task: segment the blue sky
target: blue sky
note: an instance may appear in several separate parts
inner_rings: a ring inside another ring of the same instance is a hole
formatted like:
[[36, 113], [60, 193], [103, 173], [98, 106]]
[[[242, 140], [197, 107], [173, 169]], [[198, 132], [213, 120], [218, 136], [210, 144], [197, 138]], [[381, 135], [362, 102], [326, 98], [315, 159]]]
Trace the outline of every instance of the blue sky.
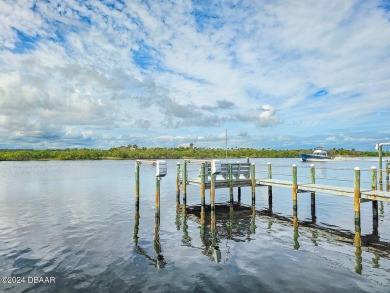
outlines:
[[0, 3], [0, 148], [107, 148], [131, 144], [168, 147], [187, 146], [191, 143], [198, 147], [225, 147], [225, 128], [229, 135], [229, 147], [274, 148], [278, 149], [311, 148], [320, 145], [373, 151], [376, 142], [390, 141], [390, 1], [317, 0], [243, 1], [93, 1], [67, 0], [57, 1], [5, 0]]

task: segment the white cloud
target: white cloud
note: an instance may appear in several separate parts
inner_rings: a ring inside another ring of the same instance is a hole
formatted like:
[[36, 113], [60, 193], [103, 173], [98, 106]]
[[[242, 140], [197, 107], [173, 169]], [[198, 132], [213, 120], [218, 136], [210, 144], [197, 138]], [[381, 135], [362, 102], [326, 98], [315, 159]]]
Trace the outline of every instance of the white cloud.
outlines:
[[[322, 141], [337, 143], [335, 134], [341, 126], [352, 134], [362, 129], [372, 132], [379, 129], [387, 136], [388, 130], [380, 125], [390, 112], [390, 72], [390, 29], [388, 12], [380, 8], [377, 1], [310, 1], [238, 2], [233, 6], [224, 4], [212, 5], [187, 2], [153, 2], [147, 5], [141, 1], [108, 5], [98, 1], [77, 1], [37, 2], [21, 0], [0, 2], [0, 139], [3, 145], [10, 145], [8, 137], [41, 137], [42, 145], [51, 142], [61, 145], [61, 139], [94, 137], [89, 142], [103, 147], [115, 142], [108, 142], [107, 137], [113, 137], [119, 140], [128, 132], [134, 133], [127, 139], [143, 141], [151, 145], [164, 142], [154, 137], [185, 137], [189, 132], [192, 138], [203, 137], [205, 144], [218, 139], [210, 135], [227, 128], [234, 133], [261, 133], [275, 138], [290, 137], [289, 142], [299, 144], [301, 140], [290, 136], [306, 136], [314, 131], [323, 133]], [[165, 138], [172, 145], [188, 142]], [[251, 140], [247, 137], [236, 142], [243, 145]], [[322, 89], [326, 94], [315, 96]], [[258, 145], [257, 137], [252, 143]]]

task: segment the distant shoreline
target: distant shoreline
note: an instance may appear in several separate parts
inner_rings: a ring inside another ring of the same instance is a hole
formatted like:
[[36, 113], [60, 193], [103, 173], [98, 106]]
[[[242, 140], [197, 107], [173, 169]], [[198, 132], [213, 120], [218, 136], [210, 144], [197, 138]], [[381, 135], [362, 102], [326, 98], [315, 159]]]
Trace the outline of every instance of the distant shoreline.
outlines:
[[[185, 158], [196, 159], [219, 158], [225, 158], [226, 154], [226, 150], [222, 149], [204, 148], [189, 147], [165, 148], [152, 147], [154, 148], [139, 147], [135, 145], [130, 145], [125, 147], [112, 148], [108, 150], [86, 149], [60, 149], [38, 150], [20, 149], [16, 150], [4, 149], [0, 149], [0, 161], [29, 161], [34, 160], [38, 161], [55, 160], [99, 160], [154, 159], [180, 159]], [[312, 149], [286, 150], [259, 149], [249, 148], [240, 148], [236, 149], [228, 149], [228, 158], [299, 158], [301, 153], [311, 153]], [[366, 151], [346, 150], [342, 149], [332, 149], [328, 150], [328, 155], [336, 160], [351, 160], [361, 158], [378, 158], [378, 151]], [[383, 152], [383, 157], [390, 157], [390, 152]]]

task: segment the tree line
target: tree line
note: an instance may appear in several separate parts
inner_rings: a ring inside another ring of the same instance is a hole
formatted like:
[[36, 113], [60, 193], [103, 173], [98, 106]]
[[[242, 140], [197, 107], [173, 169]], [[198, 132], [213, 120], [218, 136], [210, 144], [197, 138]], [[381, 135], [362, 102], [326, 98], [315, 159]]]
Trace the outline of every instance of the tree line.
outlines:
[[[226, 153], [225, 149], [210, 148], [186, 147], [168, 148], [154, 147], [148, 148], [135, 145], [129, 145], [103, 150], [82, 148], [68, 149], [49, 149], [43, 150], [21, 149], [0, 149], [0, 161], [16, 161], [39, 160], [94, 160], [117, 159], [169, 159], [192, 158], [196, 159], [217, 158], [225, 158]], [[228, 149], [228, 158], [298, 158], [300, 153], [312, 153], [311, 149], [287, 150], [283, 150], [244, 148], [237, 148], [233, 149]], [[354, 149], [348, 150], [341, 148], [337, 149], [333, 148], [328, 151], [328, 155], [332, 157], [340, 156], [357, 157], [373, 157], [378, 156], [378, 151], [358, 151]], [[390, 156], [390, 152], [383, 152], [383, 156]]]

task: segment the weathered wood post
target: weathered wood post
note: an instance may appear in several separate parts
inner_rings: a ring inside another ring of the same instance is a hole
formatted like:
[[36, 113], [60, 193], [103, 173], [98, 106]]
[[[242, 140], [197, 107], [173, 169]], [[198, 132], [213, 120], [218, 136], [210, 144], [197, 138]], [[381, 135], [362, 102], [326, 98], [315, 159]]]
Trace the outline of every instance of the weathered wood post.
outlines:
[[382, 185], [382, 177], [383, 179], [382, 170], [382, 146], [380, 143], [378, 147], [379, 155], [379, 184]]
[[185, 160], [183, 160], [183, 164], [182, 177], [182, 187], [183, 199], [183, 203], [186, 202], [186, 194], [187, 178], [187, 161]]
[[390, 173], [388, 161], [387, 159], [385, 164], [386, 170], [386, 191], [389, 191], [389, 185], [390, 187], [389, 182], [389, 171]]
[[[372, 202], [373, 223], [373, 235], [378, 235], [378, 222], [379, 218], [378, 211], [378, 201], [375, 200], [373, 201]], [[377, 170], [375, 166], [372, 166], [371, 169], [371, 184], [372, 190], [377, 190]]]
[[297, 207], [297, 194], [298, 190], [297, 177], [297, 167], [294, 163], [294, 165], [292, 165], [292, 190], [293, 210], [293, 217], [294, 237], [294, 249], [297, 250], [299, 249], [299, 245], [298, 238], [299, 237], [298, 232], [298, 226]]
[[205, 205], [205, 163], [201, 163], [200, 170], [200, 184], [201, 202], [201, 208], [204, 209]]
[[158, 217], [159, 219], [160, 215], [160, 181], [162, 179], [158, 176], [156, 176], [156, 195], [155, 200], [156, 214], [156, 218]]
[[180, 164], [178, 161], [176, 164], [176, 203], [178, 207], [180, 204]]
[[256, 185], [255, 176], [255, 163], [251, 163], [251, 180], [252, 196], [252, 205], [256, 204], [255, 203], [255, 183]]
[[361, 168], [357, 167], [354, 170], [354, 209], [355, 229], [355, 239], [354, 243], [356, 247], [361, 247], [361, 232], [360, 211], [360, 169]]
[[238, 204], [242, 203], [241, 202], [241, 188], [239, 185], [238, 190]]
[[[315, 223], [316, 221], [315, 203], [315, 192], [311, 192], [311, 210], [312, 222]], [[311, 184], [315, 184], [315, 168], [314, 164], [311, 164], [310, 167], [310, 172]]]
[[211, 176], [210, 193], [210, 201], [211, 209], [214, 210], [215, 208], [215, 184], [216, 174], [212, 173], [211, 172]]
[[136, 208], [139, 208], [139, 162], [137, 161], [135, 161], [135, 189], [136, 203]]
[[293, 180], [292, 189], [293, 209], [293, 216], [294, 218], [297, 217], [297, 194], [298, 190], [297, 179], [297, 167], [294, 163], [294, 165], [292, 165], [292, 182]]
[[[268, 197], [269, 211], [272, 211], [272, 186], [268, 186]], [[272, 169], [271, 162], [268, 162], [268, 179], [272, 179]]]
[[229, 189], [230, 199], [230, 203], [233, 203], [233, 171], [232, 164], [228, 164], [229, 183]]

